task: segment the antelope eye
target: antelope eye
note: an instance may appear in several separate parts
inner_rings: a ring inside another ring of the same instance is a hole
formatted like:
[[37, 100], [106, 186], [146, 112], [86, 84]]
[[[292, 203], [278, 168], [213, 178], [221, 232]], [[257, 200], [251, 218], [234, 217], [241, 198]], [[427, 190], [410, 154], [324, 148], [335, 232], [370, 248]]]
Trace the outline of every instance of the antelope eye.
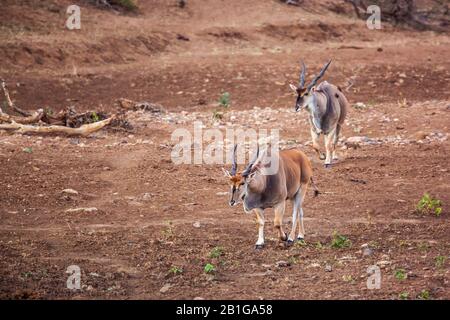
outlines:
[[305, 91], [304, 96], [306, 96], [310, 93], [306, 92]]

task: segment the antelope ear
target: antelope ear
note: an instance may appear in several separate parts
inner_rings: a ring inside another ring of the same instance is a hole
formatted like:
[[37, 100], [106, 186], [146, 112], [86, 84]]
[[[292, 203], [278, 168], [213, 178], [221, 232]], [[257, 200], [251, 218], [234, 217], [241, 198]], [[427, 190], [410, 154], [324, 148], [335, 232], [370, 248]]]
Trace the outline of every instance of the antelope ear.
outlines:
[[231, 176], [230, 172], [222, 167], [222, 171], [223, 171], [225, 177], [231, 178]]
[[317, 91], [316, 90], [316, 86], [313, 86], [310, 91], [313, 92]]
[[298, 89], [294, 84], [290, 83], [289, 85], [292, 90], [296, 93], [297, 93], [297, 89]]

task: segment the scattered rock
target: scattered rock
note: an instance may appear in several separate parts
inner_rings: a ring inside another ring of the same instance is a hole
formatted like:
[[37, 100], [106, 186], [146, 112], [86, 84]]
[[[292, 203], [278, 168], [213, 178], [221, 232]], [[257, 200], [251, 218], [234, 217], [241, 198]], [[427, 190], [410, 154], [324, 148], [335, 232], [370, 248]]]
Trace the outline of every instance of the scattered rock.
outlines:
[[229, 194], [228, 192], [217, 192], [216, 195], [221, 196], [225, 196]]
[[164, 293], [168, 292], [168, 290], [173, 286], [170, 284], [166, 284], [160, 289], [160, 293]]
[[381, 268], [383, 268], [391, 264], [393, 262], [385, 260], [380, 260], [382, 261], [379, 261], [375, 264]]
[[205, 298], [198, 296], [199, 297], [196, 297], [192, 300], [205, 300]]
[[62, 193], [64, 193], [72, 195], [77, 195], [79, 194], [78, 191], [68, 188], [70, 189], [66, 189], [62, 190]]
[[363, 256], [369, 256], [373, 255], [373, 250], [371, 248], [367, 247], [365, 249], [364, 247], [362, 254], [363, 252]]
[[98, 211], [98, 209], [94, 207], [90, 207], [92, 208], [78, 208], [68, 209], [64, 212], [71, 213], [76, 213], [81, 212], [90, 213]]
[[366, 109], [367, 107], [364, 103], [360, 102], [355, 103], [353, 106], [355, 109]]
[[418, 140], [422, 140], [426, 139], [429, 134], [428, 134], [423, 131], [418, 131], [413, 134], [413, 137]]
[[370, 141], [370, 139], [366, 136], [355, 136], [347, 138], [346, 142], [349, 143], [362, 143]]
[[198, 228], [202, 227], [201, 226], [200, 222], [197, 221], [193, 223], [193, 227]]
[[289, 267], [290, 265], [290, 263], [286, 261], [281, 260], [279, 261], [278, 261], [275, 263], [276, 267], [280, 268], [285, 267]]
[[325, 266], [325, 271], [328, 272], [332, 272], [332, 266], [328, 264]]

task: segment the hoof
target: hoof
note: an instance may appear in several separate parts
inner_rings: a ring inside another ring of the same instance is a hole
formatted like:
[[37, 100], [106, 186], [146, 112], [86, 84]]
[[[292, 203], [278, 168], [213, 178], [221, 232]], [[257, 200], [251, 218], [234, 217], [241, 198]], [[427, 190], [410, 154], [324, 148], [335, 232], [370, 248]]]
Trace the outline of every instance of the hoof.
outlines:
[[326, 158], [327, 157], [323, 154], [322, 153], [319, 157], [320, 160], [325, 160]]
[[286, 246], [289, 247], [293, 245], [294, 243], [294, 241], [289, 239], [286, 241]]
[[264, 248], [264, 244], [259, 244], [255, 245], [255, 250], [260, 250]]
[[297, 237], [297, 241], [304, 241], [304, 237]]
[[332, 165], [333, 164], [324, 164], [324, 168], [327, 169], [331, 169]]
[[287, 241], [288, 240], [288, 236], [286, 232], [284, 235], [284, 236], [281, 237], [282, 242], [283, 241]]

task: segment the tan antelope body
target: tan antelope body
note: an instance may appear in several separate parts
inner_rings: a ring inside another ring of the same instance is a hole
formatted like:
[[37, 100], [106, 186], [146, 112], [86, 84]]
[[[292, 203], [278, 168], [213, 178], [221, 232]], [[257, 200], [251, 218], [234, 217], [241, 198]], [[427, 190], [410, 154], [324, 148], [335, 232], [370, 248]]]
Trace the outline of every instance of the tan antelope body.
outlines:
[[[265, 174], [264, 170], [267, 165], [267, 161], [263, 161], [267, 155], [264, 151], [259, 157], [259, 147], [255, 158], [254, 158], [242, 173], [237, 173], [236, 156], [236, 146], [235, 146], [233, 158], [234, 160], [231, 172], [225, 171], [230, 180], [231, 188], [231, 194], [230, 205], [233, 206], [242, 201], [245, 212], [255, 211], [258, 228], [258, 239], [256, 243], [256, 248], [259, 249], [264, 246], [264, 227], [265, 221], [264, 214], [264, 210], [270, 208], [274, 208], [275, 213], [274, 222], [274, 227], [277, 229], [279, 237], [282, 241], [288, 241], [288, 244], [292, 244], [296, 236], [296, 231], [298, 228], [298, 239], [304, 239], [303, 212], [302, 205], [309, 185], [311, 182], [317, 194], [318, 192], [312, 180], [312, 168], [309, 159], [302, 151], [295, 149], [283, 150], [277, 153], [278, 161], [278, 169], [275, 174]], [[283, 230], [282, 222], [287, 200], [291, 200], [293, 204], [292, 223], [292, 230], [288, 236]]]
[[[305, 79], [306, 67], [303, 63], [299, 86], [297, 87], [291, 84], [291, 88], [298, 94], [295, 108], [296, 112], [304, 108], [309, 112], [310, 131], [314, 148], [321, 160], [325, 159], [325, 167], [330, 167], [333, 160], [338, 160], [335, 149], [338, 141], [340, 132], [347, 114], [348, 102], [345, 96], [338, 87], [325, 81], [316, 86], [317, 81], [322, 77], [331, 62], [330, 60], [322, 69], [318, 76], [317, 75], [306, 88], [304, 87]], [[320, 134], [324, 135], [326, 155], [323, 155], [320, 151], [319, 140]]]

